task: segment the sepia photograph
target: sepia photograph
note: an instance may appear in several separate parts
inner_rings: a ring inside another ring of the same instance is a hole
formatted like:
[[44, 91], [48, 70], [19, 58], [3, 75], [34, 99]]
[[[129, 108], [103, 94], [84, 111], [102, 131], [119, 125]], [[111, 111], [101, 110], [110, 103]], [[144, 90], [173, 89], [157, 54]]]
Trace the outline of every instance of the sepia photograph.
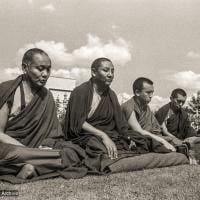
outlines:
[[196, 200], [200, 199], [200, 184], [198, 175], [200, 174], [200, 37], [200, 0], [12, 0], [0, 0], [0, 66], [1, 70], [0, 77], [0, 199], [61, 200]]

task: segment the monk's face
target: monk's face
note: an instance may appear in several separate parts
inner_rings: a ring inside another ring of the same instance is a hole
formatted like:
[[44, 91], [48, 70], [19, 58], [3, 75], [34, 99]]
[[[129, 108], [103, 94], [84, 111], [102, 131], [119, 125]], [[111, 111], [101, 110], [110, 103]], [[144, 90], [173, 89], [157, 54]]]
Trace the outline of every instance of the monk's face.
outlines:
[[35, 87], [43, 87], [46, 83], [50, 75], [51, 66], [51, 62], [49, 58], [49, 57], [44, 54], [35, 54], [34, 53], [32, 62], [25, 68], [25, 73], [28, 79], [34, 88]]
[[103, 61], [99, 67], [94, 71], [93, 72], [93, 76], [97, 82], [106, 86], [108, 86], [112, 83], [114, 76], [114, 67], [112, 63], [108, 61]]
[[142, 90], [136, 92], [136, 96], [138, 96], [138, 97], [143, 104], [148, 104], [150, 102], [154, 92], [154, 88], [153, 85], [149, 84], [145, 82], [144, 81]]
[[180, 94], [177, 94], [175, 98], [171, 97], [171, 101], [173, 105], [177, 110], [181, 109], [185, 102], [187, 97]]

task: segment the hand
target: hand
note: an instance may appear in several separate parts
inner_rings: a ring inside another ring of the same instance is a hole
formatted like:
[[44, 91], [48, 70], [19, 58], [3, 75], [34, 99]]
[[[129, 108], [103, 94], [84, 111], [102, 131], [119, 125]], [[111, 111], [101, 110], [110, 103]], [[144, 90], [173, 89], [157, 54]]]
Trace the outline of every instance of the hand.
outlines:
[[132, 140], [130, 140], [129, 149], [132, 150], [136, 149], [136, 143]]
[[184, 140], [184, 142], [189, 142], [187, 143], [194, 144], [196, 139], [197, 142], [198, 137], [192, 136], [194, 137], [189, 137]]
[[175, 137], [173, 137], [172, 142], [176, 145], [180, 145], [184, 142], [179, 139]]
[[107, 135], [102, 138], [103, 143], [106, 147], [107, 148], [108, 156], [109, 158], [114, 159], [118, 158], [118, 154], [116, 146], [114, 142], [113, 142]]
[[176, 152], [176, 151], [175, 147], [166, 141], [164, 140], [162, 143], [166, 148], [174, 152]]
[[40, 149], [53, 149], [51, 147], [45, 146], [40, 145], [39, 148]]

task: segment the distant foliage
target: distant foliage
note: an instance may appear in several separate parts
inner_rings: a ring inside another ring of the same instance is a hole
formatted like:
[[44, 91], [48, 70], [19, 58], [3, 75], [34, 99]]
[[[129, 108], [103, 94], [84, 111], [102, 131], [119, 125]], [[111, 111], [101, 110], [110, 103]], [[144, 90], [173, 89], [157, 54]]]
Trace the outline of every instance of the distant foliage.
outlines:
[[59, 95], [58, 94], [55, 101], [57, 110], [57, 115], [60, 122], [62, 122], [64, 119], [65, 115], [68, 102], [69, 94], [68, 96], [66, 92], [64, 95], [63, 101], [62, 99], [61, 101], [62, 97], [61, 99]]
[[191, 99], [188, 102], [188, 106], [186, 106], [185, 110], [189, 113], [189, 117], [191, 122], [192, 127], [197, 131], [200, 130], [200, 92], [198, 92], [196, 97], [193, 95]]

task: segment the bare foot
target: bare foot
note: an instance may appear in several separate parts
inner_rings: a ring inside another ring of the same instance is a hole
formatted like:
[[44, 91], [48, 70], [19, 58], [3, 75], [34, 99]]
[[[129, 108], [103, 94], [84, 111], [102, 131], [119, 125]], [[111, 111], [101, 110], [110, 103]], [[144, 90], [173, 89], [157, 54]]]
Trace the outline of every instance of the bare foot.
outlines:
[[30, 178], [34, 175], [35, 169], [34, 171], [34, 166], [30, 164], [25, 164], [17, 175], [17, 178], [26, 179]]

